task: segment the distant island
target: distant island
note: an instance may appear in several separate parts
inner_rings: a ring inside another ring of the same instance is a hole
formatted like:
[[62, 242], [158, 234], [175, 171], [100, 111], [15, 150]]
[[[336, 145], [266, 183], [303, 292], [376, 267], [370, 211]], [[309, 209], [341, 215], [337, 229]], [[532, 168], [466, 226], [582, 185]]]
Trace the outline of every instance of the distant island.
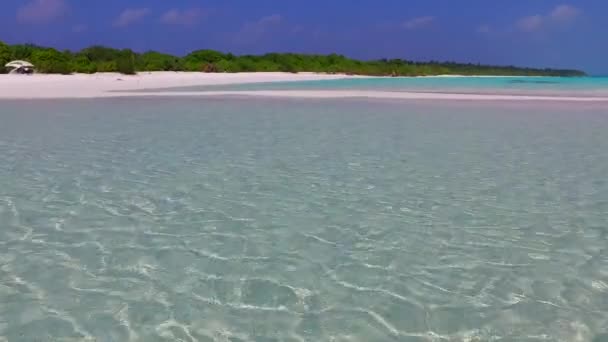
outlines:
[[141, 71], [178, 71], [227, 73], [246, 72], [307, 72], [378, 76], [413, 76], [458, 75], [474, 76], [479, 75], [502, 76], [560, 76], [571, 77], [586, 76], [585, 72], [579, 70], [527, 68], [523, 67], [486, 65], [449, 62], [418, 62], [401, 59], [384, 59], [368, 61], [355, 60], [338, 54], [320, 55], [316, 54], [270, 53], [262, 55], [238, 55], [211, 50], [198, 50], [182, 57], [151, 51], [143, 53], [136, 53], [129, 49], [117, 49], [101, 46], [92, 46], [77, 52], [67, 50], [61, 51], [56, 49], [29, 44], [8, 45], [0, 41], [0, 73], [5, 72], [4, 65], [13, 60], [22, 60], [34, 63], [37, 73], [69, 74], [74, 73], [119, 72], [125, 74], [134, 74]]

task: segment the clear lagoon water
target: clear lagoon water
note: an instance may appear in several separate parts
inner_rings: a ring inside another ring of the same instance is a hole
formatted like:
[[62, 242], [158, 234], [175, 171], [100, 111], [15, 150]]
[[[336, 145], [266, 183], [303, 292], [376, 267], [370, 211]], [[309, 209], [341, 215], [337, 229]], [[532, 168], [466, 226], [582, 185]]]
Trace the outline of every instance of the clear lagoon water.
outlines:
[[600, 106], [534, 104], [397, 102], [366, 100], [189, 99], [162, 98], [19, 102], [0, 101], [0, 341], [606, 341], [608, 334], [608, 112]]
[[352, 78], [328, 80], [277, 82], [212, 86], [195, 86], [148, 90], [152, 92], [161, 91], [218, 91], [283, 90], [360, 90], [424, 92], [492, 94], [580, 96], [608, 97], [608, 77], [420, 77], [372, 78]]

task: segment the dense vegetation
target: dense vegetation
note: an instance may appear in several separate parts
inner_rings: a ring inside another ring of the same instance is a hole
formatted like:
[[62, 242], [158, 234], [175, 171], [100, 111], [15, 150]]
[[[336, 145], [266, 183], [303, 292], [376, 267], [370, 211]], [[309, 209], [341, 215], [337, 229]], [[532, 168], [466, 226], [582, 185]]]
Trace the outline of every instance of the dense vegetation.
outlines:
[[573, 70], [521, 68], [512, 66], [494, 66], [475, 64], [465, 64], [449, 62], [416, 62], [399, 59], [366, 61], [354, 60], [338, 54], [322, 55], [283, 53], [270, 53], [263, 55], [244, 55], [240, 56], [211, 50], [197, 50], [183, 57], [179, 57], [152, 51], [139, 54], [127, 49], [121, 50], [100, 46], [93, 46], [77, 52], [65, 51], [31, 45], [14, 45], [10, 46], [0, 42], [0, 69], [10, 60], [27, 60], [35, 65], [37, 72], [66, 74], [75, 73], [118, 72], [126, 74], [133, 74], [138, 71], [191, 71], [214, 72], [246, 72], [269, 71], [337, 73], [386, 76], [410, 76], [452, 74], [473, 75], [518, 75], [541, 76], [584, 76], [585, 72]]

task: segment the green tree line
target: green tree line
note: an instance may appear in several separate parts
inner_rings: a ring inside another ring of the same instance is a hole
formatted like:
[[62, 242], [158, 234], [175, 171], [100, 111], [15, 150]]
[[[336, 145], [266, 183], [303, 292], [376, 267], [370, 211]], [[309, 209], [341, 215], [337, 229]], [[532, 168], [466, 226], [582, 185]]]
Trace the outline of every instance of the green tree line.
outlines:
[[139, 71], [185, 71], [233, 73], [238, 72], [305, 72], [336, 73], [379, 76], [470, 75], [541, 76], [584, 76], [585, 72], [577, 70], [526, 68], [511, 66], [501, 66], [447, 62], [417, 62], [401, 59], [386, 59], [367, 61], [356, 60], [337, 54], [322, 55], [316, 54], [272, 53], [261, 55], [238, 55], [211, 50], [198, 50], [182, 57], [151, 51], [143, 53], [136, 53], [129, 49], [117, 49], [101, 46], [93, 46], [74, 52], [68, 50], [60, 51], [55, 49], [28, 44], [10, 45], [0, 42], [0, 70], [10, 60], [25, 60], [34, 64], [37, 72], [65, 74], [79, 73], [114, 72], [133, 74]]

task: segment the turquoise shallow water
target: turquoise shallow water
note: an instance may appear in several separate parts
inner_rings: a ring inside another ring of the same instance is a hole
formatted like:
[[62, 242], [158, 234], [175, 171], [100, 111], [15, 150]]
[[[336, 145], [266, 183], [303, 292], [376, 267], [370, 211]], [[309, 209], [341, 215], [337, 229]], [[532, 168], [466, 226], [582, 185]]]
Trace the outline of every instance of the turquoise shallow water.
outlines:
[[183, 91], [236, 90], [360, 90], [426, 92], [493, 94], [577, 96], [608, 96], [608, 77], [503, 77], [419, 77], [415, 78], [407, 77], [405, 78], [354, 78], [330, 80], [280, 82], [213, 86], [198, 86], [171, 88], [162, 90]]
[[0, 340], [19, 341], [484, 341], [605, 341], [608, 331], [608, 116], [602, 107], [486, 104], [350, 101], [207, 99], [127, 99], [0, 103]]

